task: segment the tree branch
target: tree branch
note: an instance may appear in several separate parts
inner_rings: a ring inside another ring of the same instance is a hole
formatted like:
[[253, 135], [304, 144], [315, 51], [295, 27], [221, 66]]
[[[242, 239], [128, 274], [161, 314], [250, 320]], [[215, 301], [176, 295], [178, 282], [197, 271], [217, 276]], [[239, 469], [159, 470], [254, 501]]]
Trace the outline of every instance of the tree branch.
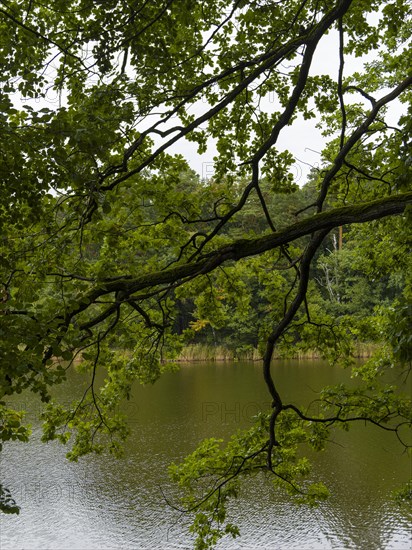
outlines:
[[97, 287], [85, 295], [78, 308], [67, 315], [68, 322], [76, 315], [87, 309], [89, 305], [101, 296], [118, 291], [124, 291], [130, 296], [136, 292], [155, 286], [174, 284], [178, 282], [182, 284], [186, 279], [209, 273], [227, 261], [236, 261], [274, 249], [297, 239], [318, 231], [329, 231], [338, 226], [353, 223], [361, 223], [389, 216], [400, 214], [404, 211], [407, 205], [412, 203], [412, 192], [388, 197], [363, 204], [347, 206], [320, 213], [292, 225], [278, 232], [252, 239], [240, 239], [233, 242], [205, 255], [196, 261], [156, 272], [146, 274], [136, 277], [127, 276], [113, 281], [96, 283]]
[[340, 150], [334, 161], [332, 166], [327, 172], [323, 180], [317, 201], [318, 212], [321, 212], [325, 201], [330, 184], [343, 165], [347, 155], [354, 146], [367, 131], [376, 118], [380, 110], [383, 106], [397, 98], [399, 95], [412, 85], [412, 74], [406, 78], [395, 88], [388, 94], [375, 103], [369, 114], [364, 121], [352, 134], [347, 140]]

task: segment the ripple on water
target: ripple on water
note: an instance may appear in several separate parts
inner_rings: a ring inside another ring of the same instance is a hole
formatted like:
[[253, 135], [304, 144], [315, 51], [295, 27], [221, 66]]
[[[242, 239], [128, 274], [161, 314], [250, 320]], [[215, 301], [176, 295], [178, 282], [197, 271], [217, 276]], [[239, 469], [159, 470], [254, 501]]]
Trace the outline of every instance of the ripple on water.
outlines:
[[[11, 488], [22, 509], [20, 516], [3, 516], [0, 537], [0, 550], [113, 550], [118, 548], [126, 550], [183, 550], [192, 548], [192, 540], [187, 531], [187, 521], [165, 504], [159, 486], [163, 488], [168, 496], [173, 495], [166, 471], [168, 463], [190, 452], [203, 437], [227, 436], [240, 427], [239, 411], [249, 410], [249, 405], [267, 401], [266, 390], [255, 385], [254, 366], [242, 368], [235, 367], [187, 368], [151, 388], [140, 388], [140, 400], [136, 401], [139, 416], [133, 425], [133, 434], [127, 444], [126, 459], [119, 461], [106, 457], [86, 457], [77, 464], [69, 464], [64, 457], [66, 450], [57, 444], [42, 445], [35, 437], [29, 445], [7, 444], [1, 454], [1, 481]], [[241, 527], [241, 539], [226, 538], [219, 543], [218, 549], [299, 550], [411, 550], [410, 520], [388, 501], [387, 492], [410, 471], [410, 464], [390, 451], [392, 443], [376, 431], [377, 440], [353, 429], [345, 437], [344, 445], [332, 446], [314, 459], [314, 474], [325, 480], [336, 496], [317, 509], [296, 508], [267, 481], [255, 479], [245, 486], [242, 497], [234, 505], [229, 519]], [[291, 364], [286, 367], [293, 394], [298, 383], [303, 387], [316, 385], [310, 377], [324, 373], [321, 365], [305, 368]], [[202, 402], [217, 414], [203, 417]], [[215, 395], [221, 387], [224, 395]]]

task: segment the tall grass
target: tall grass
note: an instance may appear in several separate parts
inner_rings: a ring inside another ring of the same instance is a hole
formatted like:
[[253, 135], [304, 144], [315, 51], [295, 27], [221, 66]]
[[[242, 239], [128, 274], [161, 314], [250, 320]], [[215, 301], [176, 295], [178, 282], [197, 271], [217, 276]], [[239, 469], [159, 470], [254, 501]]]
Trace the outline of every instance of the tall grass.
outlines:
[[[239, 352], [221, 345], [191, 344], [184, 347], [179, 355], [175, 360], [179, 362], [214, 361], [255, 361], [260, 360], [262, 356], [257, 349]], [[353, 357], [366, 359], [372, 356], [375, 351], [381, 346], [377, 343], [365, 342], [356, 342], [354, 345]], [[321, 356], [318, 350], [297, 350], [293, 355], [288, 354], [288, 358], [295, 359], [320, 359]], [[278, 359], [282, 357], [275, 352], [274, 359]]]

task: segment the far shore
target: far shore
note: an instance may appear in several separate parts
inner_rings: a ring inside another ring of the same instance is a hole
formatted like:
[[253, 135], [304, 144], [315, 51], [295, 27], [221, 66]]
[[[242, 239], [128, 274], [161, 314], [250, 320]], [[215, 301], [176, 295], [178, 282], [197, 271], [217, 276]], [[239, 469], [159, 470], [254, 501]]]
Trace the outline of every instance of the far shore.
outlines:
[[[188, 363], [209, 361], [213, 362], [254, 361], [262, 361], [262, 356], [257, 349], [253, 349], [240, 352], [220, 345], [212, 346], [214, 345], [193, 344], [184, 347], [178, 357], [174, 359], [174, 362]], [[355, 344], [352, 356], [358, 359], [369, 359], [380, 346], [378, 343], [368, 343], [360, 342]], [[277, 360], [282, 359], [312, 360], [322, 359], [322, 355], [316, 350], [309, 350], [303, 351], [299, 350], [294, 354], [288, 354], [287, 356], [275, 353], [273, 359]]]

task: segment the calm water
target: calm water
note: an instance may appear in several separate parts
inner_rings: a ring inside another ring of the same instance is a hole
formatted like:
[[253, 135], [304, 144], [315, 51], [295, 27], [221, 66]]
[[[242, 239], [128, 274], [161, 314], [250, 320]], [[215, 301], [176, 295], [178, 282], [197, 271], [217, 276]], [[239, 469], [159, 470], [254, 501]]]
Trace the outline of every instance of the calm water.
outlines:
[[[34, 439], [28, 444], [8, 444], [1, 455], [1, 479], [12, 491], [21, 508], [20, 516], [1, 516], [0, 550], [116, 549], [191, 548], [191, 539], [186, 530], [186, 521], [165, 504], [160, 488], [168, 495], [174, 494], [167, 477], [167, 465], [188, 453], [205, 437], [226, 437], [238, 428], [250, 426], [250, 416], [267, 409], [269, 402], [258, 364], [230, 364], [184, 365], [178, 373], [164, 375], [153, 387], [136, 387], [133, 401], [128, 404], [132, 433], [123, 459], [117, 460], [110, 457], [87, 457], [74, 465], [64, 458], [65, 448], [58, 444], [40, 444], [40, 428], [35, 428]], [[262, 479], [254, 480], [252, 486], [244, 486], [243, 497], [233, 504], [232, 518], [240, 527], [242, 538], [222, 540], [217, 548], [302, 549], [411, 549], [412, 516], [389, 500], [389, 493], [412, 475], [412, 465], [392, 435], [371, 426], [357, 426], [348, 433], [338, 432], [326, 452], [316, 454], [314, 474], [326, 482], [333, 493], [331, 500], [314, 510], [292, 506], [286, 497], [277, 493]], [[322, 386], [348, 379], [348, 373], [317, 362], [277, 362], [274, 370], [283, 398], [304, 405], [313, 400]], [[61, 399], [68, 402], [76, 387], [81, 388], [83, 381], [80, 375], [73, 373], [70, 383], [59, 389]], [[30, 409], [29, 419], [35, 426], [38, 403], [29, 397], [19, 401], [19, 406]]]

